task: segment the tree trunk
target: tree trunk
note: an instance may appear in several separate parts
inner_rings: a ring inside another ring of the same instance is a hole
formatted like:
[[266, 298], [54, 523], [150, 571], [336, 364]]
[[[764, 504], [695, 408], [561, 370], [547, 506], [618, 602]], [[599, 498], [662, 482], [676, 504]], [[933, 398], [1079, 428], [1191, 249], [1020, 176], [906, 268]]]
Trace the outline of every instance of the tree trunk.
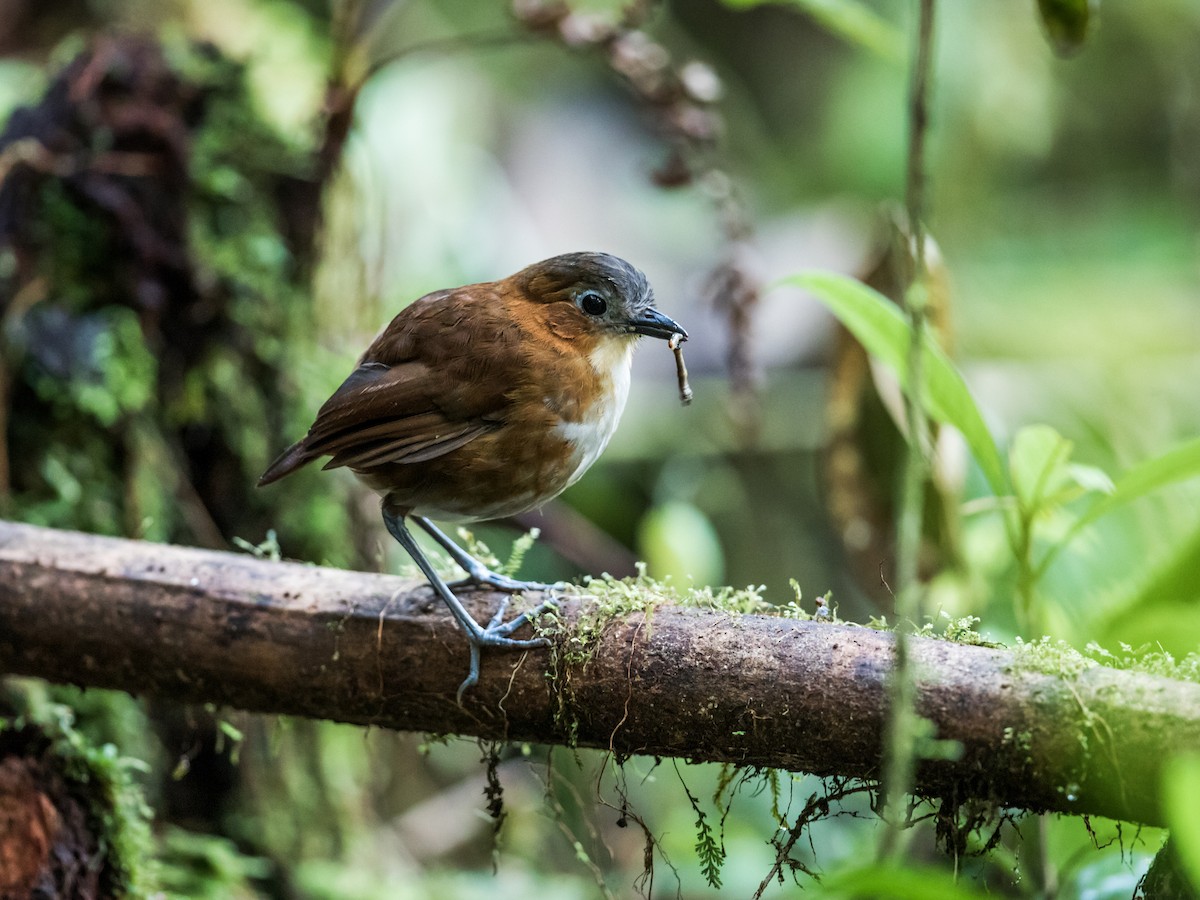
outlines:
[[109, 809], [112, 802], [101, 783], [80, 777], [81, 763], [74, 759], [74, 776], [68, 775], [73, 763], [62, 756], [51, 740], [34, 726], [0, 729], [0, 898], [67, 897], [90, 900], [113, 892], [115, 877], [103, 839], [94, 832], [104, 821], [95, 811]]

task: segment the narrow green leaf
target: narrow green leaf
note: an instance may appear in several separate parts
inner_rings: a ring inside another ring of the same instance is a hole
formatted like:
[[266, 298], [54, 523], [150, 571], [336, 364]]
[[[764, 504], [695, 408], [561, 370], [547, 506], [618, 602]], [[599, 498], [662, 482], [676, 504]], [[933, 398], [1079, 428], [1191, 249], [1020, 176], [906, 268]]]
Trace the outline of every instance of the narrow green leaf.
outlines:
[[[808, 15], [828, 31], [847, 41], [869, 51], [890, 62], [899, 63], [904, 59], [904, 39], [899, 29], [858, 0], [781, 0], [780, 5], [789, 5], [797, 8]], [[738, 10], [755, 7], [774, 0], [725, 0], [725, 4]]]
[[1182, 868], [1195, 890], [1200, 890], [1200, 820], [1195, 813], [1200, 807], [1200, 754], [1193, 752], [1170, 759], [1163, 768], [1161, 792], [1161, 801], [1174, 848]]
[[1131, 502], [1168, 485], [1200, 476], [1200, 438], [1196, 438], [1161, 455], [1134, 466], [1123, 474], [1117, 481], [1113, 490], [1089, 508], [1080, 520], [1080, 526], [1092, 522], [1118, 506]]
[[1200, 476], [1200, 438], [1195, 438], [1161, 455], [1134, 466], [1123, 474], [1110, 491], [1091, 505], [1075, 523], [1064, 537], [1049, 549], [1037, 568], [1036, 577], [1040, 578], [1065, 546], [1087, 526], [1116, 508], [1141, 498], [1163, 487]]
[[[911, 330], [908, 322], [900, 310], [883, 295], [850, 277], [834, 273], [810, 272], [782, 279], [780, 283], [799, 287], [810, 292], [824, 303], [869, 352], [894, 371], [902, 386], [907, 386], [907, 361]], [[995, 494], [1005, 497], [1009, 492], [1005, 469], [996, 445], [962, 376], [931, 337], [926, 343], [924, 361], [924, 395], [931, 417], [940, 422], [955, 427], [963, 436]]]

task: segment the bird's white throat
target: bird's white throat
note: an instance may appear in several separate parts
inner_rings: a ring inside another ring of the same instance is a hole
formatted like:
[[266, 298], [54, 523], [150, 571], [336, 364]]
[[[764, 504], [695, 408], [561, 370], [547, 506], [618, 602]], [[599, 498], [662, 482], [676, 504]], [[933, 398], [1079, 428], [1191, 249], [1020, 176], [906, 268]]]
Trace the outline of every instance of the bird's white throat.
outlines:
[[573, 484], [600, 456], [615, 431], [628, 397], [630, 382], [632, 353], [637, 340], [621, 337], [603, 339], [589, 356], [589, 362], [607, 389], [586, 411], [581, 421], [563, 421], [557, 426], [560, 434], [573, 445], [575, 468], [567, 484]]

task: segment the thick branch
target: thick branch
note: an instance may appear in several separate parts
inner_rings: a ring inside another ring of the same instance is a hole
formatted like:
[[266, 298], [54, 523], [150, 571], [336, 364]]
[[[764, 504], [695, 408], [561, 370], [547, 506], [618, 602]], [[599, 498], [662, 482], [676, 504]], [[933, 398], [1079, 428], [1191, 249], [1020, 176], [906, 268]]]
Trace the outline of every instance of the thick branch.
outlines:
[[[458, 708], [453, 697], [468, 663], [465, 642], [428, 588], [397, 578], [0, 523], [0, 671], [265, 712], [293, 714], [403, 729], [547, 743], [564, 743], [573, 730], [580, 745], [835, 775], [874, 777], [879, 765], [893, 636], [865, 628], [665, 607], [608, 623], [587, 665], [553, 667], [550, 650], [518, 655], [485, 651], [482, 680]], [[1005, 806], [1094, 814], [1148, 823], [1162, 821], [1156, 797], [1160, 767], [1172, 747], [1200, 747], [1200, 685], [1096, 666], [1066, 676], [1039, 671], [1013, 652], [914, 637], [911, 643], [919, 713], [935, 723], [938, 737], [961, 742], [958, 760], [923, 761], [915, 785], [923, 795], [991, 799]], [[588, 601], [565, 603], [564, 649]], [[483, 594], [468, 597], [478, 616], [498, 598]]]

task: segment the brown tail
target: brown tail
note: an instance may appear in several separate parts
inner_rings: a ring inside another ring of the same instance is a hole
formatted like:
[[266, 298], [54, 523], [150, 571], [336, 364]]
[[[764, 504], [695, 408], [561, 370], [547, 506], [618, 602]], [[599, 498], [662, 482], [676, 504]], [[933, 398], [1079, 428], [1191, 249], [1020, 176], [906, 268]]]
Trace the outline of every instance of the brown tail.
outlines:
[[305, 448], [305, 441], [301, 440], [295, 443], [281, 454], [268, 468], [258, 480], [257, 486], [262, 487], [270, 484], [282, 478], [303, 466], [316, 457]]

